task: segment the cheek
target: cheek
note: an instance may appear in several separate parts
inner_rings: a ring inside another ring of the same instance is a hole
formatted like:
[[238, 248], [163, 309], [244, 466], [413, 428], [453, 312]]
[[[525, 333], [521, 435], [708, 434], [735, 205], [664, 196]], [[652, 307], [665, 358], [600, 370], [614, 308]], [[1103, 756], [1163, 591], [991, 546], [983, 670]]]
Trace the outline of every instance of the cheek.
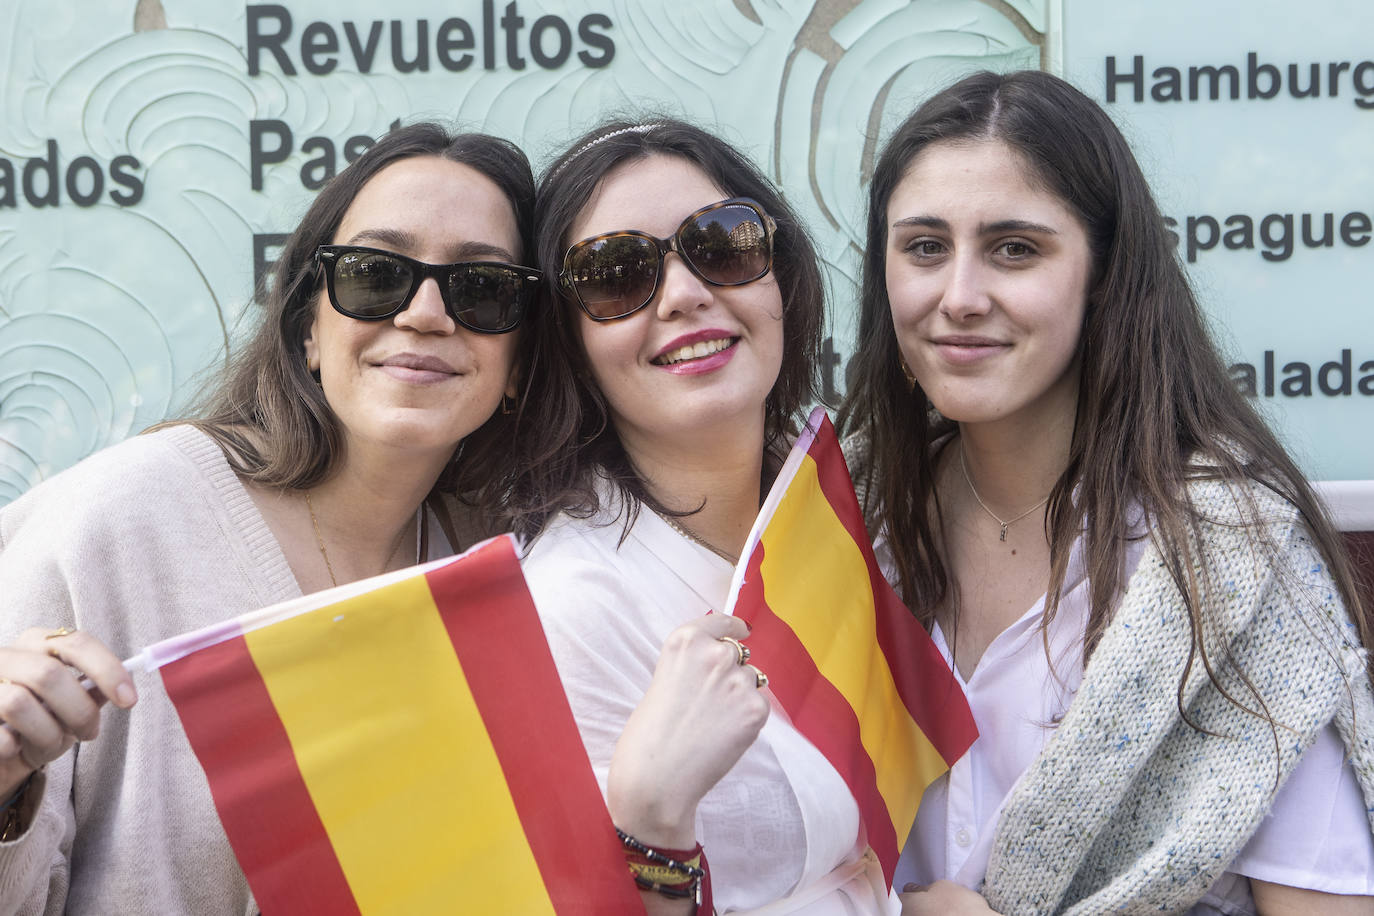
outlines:
[[640, 327], [647, 315], [647, 309], [629, 318], [601, 324], [584, 317], [580, 317], [580, 335], [583, 355], [592, 378], [599, 384], [629, 372], [637, 362], [644, 335]]
[[927, 311], [932, 300], [930, 285], [928, 279], [923, 283], [921, 277], [902, 265], [888, 265], [885, 274], [885, 278], [890, 310], [895, 327], [900, 331], [903, 326], [917, 320]]
[[485, 371], [504, 380], [510, 375], [518, 356], [520, 339], [518, 331], [500, 335], [473, 335], [480, 341], [478, 345], [482, 366]]

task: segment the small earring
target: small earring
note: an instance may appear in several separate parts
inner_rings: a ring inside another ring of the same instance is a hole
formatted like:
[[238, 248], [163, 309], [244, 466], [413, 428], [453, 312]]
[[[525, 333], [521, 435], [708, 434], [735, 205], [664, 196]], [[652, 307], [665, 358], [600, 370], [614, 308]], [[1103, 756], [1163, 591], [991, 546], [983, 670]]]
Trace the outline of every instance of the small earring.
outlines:
[[908, 386], [908, 390], [914, 390], [917, 384], [917, 380], [906, 362], [904, 357], [900, 357], [899, 360], [901, 370]]
[[511, 415], [514, 411], [517, 402], [514, 398], [503, 393], [501, 398], [500, 407], [501, 414], [507, 416]]

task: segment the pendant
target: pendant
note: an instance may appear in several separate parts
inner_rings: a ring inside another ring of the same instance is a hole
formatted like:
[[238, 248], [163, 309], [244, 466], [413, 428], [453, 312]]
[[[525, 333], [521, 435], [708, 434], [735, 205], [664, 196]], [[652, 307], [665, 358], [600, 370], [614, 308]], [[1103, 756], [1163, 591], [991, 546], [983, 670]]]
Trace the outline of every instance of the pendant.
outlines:
[[1007, 533], [1008, 525], [1007, 523], [1002, 523], [1000, 531], [999, 541], [1005, 542]]

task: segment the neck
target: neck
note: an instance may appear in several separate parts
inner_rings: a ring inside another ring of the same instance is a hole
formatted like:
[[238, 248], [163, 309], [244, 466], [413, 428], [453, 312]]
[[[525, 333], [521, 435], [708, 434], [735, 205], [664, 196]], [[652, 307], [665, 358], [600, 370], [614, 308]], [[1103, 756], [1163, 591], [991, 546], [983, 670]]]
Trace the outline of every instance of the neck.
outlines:
[[671, 511], [692, 513], [673, 522], [722, 553], [739, 557], [759, 509], [763, 454], [763, 427], [761, 417], [757, 428], [747, 434], [717, 437], [708, 440], [624, 442], [626, 453], [651, 494]]
[[339, 584], [415, 563], [415, 520], [420, 506], [444, 465], [432, 459], [421, 462], [393, 455], [394, 463], [376, 455], [367, 457], [348, 455], [334, 474], [310, 490], [310, 506], [335, 575]]
[[1062, 422], [1039, 426], [1035, 429], [1009, 429], [1005, 425], [961, 424], [956, 453], [951, 458], [952, 476], [959, 476], [958, 484], [964, 484], [960, 470], [967, 474], [967, 484], [987, 511], [1003, 520], [1014, 518], [1046, 498], [1067, 467], [1072, 439], [1072, 417], [1067, 417]]

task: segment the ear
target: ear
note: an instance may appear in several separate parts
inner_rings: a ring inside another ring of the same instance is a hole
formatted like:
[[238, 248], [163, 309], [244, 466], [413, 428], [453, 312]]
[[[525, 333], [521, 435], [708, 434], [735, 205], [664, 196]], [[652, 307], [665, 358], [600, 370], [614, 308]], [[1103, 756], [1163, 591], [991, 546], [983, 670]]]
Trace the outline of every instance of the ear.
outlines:
[[521, 367], [519, 360], [515, 360], [512, 364], [503, 394], [506, 397], [512, 400], [518, 400], [519, 389], [522, 379]]
[[308, 370], [312, 374], [319, 373], [321, 362], [318, 345], [316, 341], [318, 317], [311, 322], [302, 341]]

